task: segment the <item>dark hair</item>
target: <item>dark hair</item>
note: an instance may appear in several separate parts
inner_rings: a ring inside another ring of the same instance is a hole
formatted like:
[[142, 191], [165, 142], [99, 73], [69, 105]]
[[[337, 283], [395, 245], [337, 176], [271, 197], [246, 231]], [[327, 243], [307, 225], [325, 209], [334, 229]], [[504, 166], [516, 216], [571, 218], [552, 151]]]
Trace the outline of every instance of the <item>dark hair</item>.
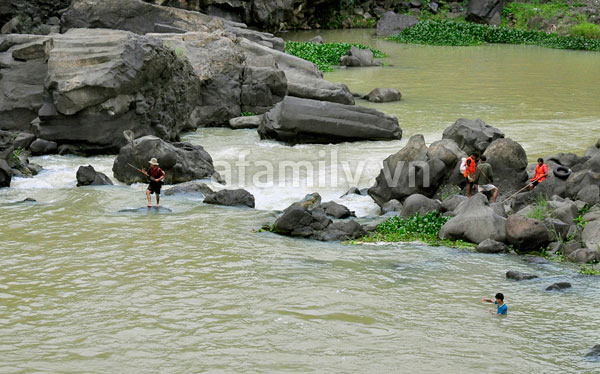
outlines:
[[478, 153], [474, 152], [473, 152], [469, 155], [471, 156], [475, 156], [473, 157], [478, 158], [479, 157]]
[[543, 163], [544, 162], [543, 158], [538, 158], [537, 160], [538, 162], [542, 162]]
[[496, 299], [504, 300], [504, 295], [501, 293], [497, 293], [495, 296]]
[[480, 158], [481, 161], [486, 161], [487, 159], [485, 155], [481, 155]]

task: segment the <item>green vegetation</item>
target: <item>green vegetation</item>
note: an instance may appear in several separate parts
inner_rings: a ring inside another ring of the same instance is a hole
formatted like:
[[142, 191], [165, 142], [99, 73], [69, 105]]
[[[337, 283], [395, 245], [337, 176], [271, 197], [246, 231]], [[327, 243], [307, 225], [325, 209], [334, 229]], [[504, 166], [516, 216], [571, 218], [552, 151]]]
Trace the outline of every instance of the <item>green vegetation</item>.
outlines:
[[600, 26], [584, 21], [572, 27], [570, 30], [571, 35], [576, 36], [587, 38], [591, 38], [600, 39]]
[[390, 40], [403, 43], [410, 43], [455, 46], [466, 46], [479, 45], [485, 43], [495, 43], [536, 45], [553, 48], [581, 50], [600, 51], [600, 40], [582, 37], [566, 36], [561, 36], [554, 34], [549, 34], [539, 31], [528, 31], [463, 22], [439, 21], [428, 20], [406, 29], [399, 34], [388, 38]]
[[383, 52], [360, 44], [338, 43], [331, 43], [317, 44], [310, 42], [300, 42], [288, 41], [286, 44], [286, 52], [290, 54], [315, 63], [321, 71], [333, 71], [332, 65], [338, 65], [341, 57], [347, 53], [351, 46], [355, 46], [362, 49], [370, 49], [373, 53], [375, 58], [381, 58], [386, 56]]
[[441, 228], [451, 217], [442, 216], [439, 212], [431, 212], [421, 216], [416, 214], [408, 218], [392, 217], [381, 223], [373, 233], [357, 240], [359, 242], [402, 242], [421, 241], [427, 244], [437, 246], [442, 245], [451, 247], [466, 248], [475, 248], [474, 244], [461, 241], [442, 240], [438, 239], [438, 234]]
[[569, 5], [563, 1], [551, 1], [543, 3], [537, 0], [533, 1], [523, 2], [512, 2], [506, 5], [503, 9], [503, 26], [508, 26], [509, 23], [512, 23], [515, 29], [524, 30], [528, 30], [531, 22], [537, 19], [542, 20], [549, 20], [561, 14], [565, 14], [569, 10]]
[[252, 112], [241, 112], [241, 116], [254, 116], [259, 114], [260, 113]]
[[582, 265], [580, 268], [579, 273], [583, 275], [593, 275], [595, 276], [600, 275], [600, 269], [596, 269], [593, 265]]
[[536, 201], [533, 205], [533, 210], [527, 213], [527, 217], [535, 219], [539, 221], [543, 221], [550, 213], [547, 199], [542, 195], [537, 197]]
[[18, 166], [22, 165], [21, 164], [20, 157], [24, 150], [24, 148], [20, 147], [16, 149], [15, 149], [10, 156], [10, 161], [14, 164]]

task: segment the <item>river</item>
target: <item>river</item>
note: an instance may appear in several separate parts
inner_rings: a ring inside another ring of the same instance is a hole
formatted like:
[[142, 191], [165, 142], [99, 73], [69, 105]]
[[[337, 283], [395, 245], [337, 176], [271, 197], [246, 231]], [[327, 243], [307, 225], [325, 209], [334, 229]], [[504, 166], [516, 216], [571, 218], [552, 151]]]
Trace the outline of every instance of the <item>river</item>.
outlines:
[[[308, 372], [331, 373], [377, 372], [460, 373], [579, 373], [600, 371], [600, 363], [582, 357], [599, 342], [600, 278], [579, 276], [577, 266], [566, 264], [531, 265], [515, 255], [488, 255], [418, 244], [357, 245], [299, 240], [256, 231], [264, 224], [271, 224], [279, 211], [311, 191], [349, 206], [360, 217], [376, 215], [379, 210], [367, 196], [340, 197], [349, 186], [369, 187], [379, 170], [381, 160], [400, 149], [410, 135], [423, 132], [428, 142], [441, 138], [441, 132], [458, 118], [481, 118], [524, 146], [530, 159], [562, 151], [582, 152], [600, 137], [600, 54], [504, 45], [459, 48], [401, 45], [374, 39], [367, 30], [321, 32], [326, 41], [352, 41], [374, 46], [389, 54], [384, 68], [342, 69], [326, 74], [328, 80], [345, 82], [354, 91], [366, 93], [375, 86], [400, 88], [404, 100], [390, 104], [357, 103], [380, 109], [398, 117], [405, 136], [401, 141], [288, 147], [272, 141], [260, 141], [254, 130], [201, 129], [183, 139], [205, 147], [232, 187], [244, 187], [256, 196], [257, 210], [203, 205], [199, 196], [163, 196], [161, 203], [173, 213], [123, 213], [118, 210], [145, 206], [144, 184], [76, 188], [75, 174], [78, 166], [90, 164], [112, 178], [113, 156], [82, 157], [56, 155], [30, 158], [45, 169], [32, 179], [15, 178], [10, 188], [0, 189], [0, 373], [39, 372], [173, 372]], [[492, 318], [479, 298], [492, 296], [503, 291], [509, 310], [508, 318]], [[539, 279], [517, 283], [504, 278], [508, 269], [536, 273]], [[543, 291], [556, 281], [570, 281], [574, 288], [562, 293]], [[309, 161], [299, 170], [280, 169], [283, 162]], [[265, 161], [273, 162], [274, 178], [256, 176], [267, 168]], [[316, 33], [285, 34], [285, 38], [305, 41]], [[17, 203], [29, 196], [37, 202]]]

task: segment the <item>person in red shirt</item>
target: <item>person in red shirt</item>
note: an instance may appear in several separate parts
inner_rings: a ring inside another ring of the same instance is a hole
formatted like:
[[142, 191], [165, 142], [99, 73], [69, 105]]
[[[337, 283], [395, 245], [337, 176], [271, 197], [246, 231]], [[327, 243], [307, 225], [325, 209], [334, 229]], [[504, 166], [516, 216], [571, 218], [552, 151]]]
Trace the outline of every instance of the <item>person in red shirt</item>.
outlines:
[[538, 184], [545, 180], [548, 175], [548, 167], [545, 163], [544, 165], [544, 161], [542, 158], [538, 158], [535, 172], [535, 176], [529, 180], [532, 182], [529, 185], [529, 190], [531, 191]]
[[159, 164], [156, 158], [152, 158], [149, 162], [150, 166], [149, 170], [143, 172], [149, 177], [150, 181], [146, 193], [148, 201], [148, 208], [152, 207], [151, 202], [151, 194], [155, 193], [156, 199], [156, 206], [159, 207], [160, 196], [160, 192], [163, 182], [162, 182], [166, 175], [162, 169], [158, 166]]
[[467, 197], [470, 198], [472, 194], [472, 187], [475, 181], [476, 171], [476, 162], [478, 157], [478, 153], [472, 153], [468, 159], [467, 157], [466, 164], [466, 168], [464, 174], [463, 174], [467, 181]]

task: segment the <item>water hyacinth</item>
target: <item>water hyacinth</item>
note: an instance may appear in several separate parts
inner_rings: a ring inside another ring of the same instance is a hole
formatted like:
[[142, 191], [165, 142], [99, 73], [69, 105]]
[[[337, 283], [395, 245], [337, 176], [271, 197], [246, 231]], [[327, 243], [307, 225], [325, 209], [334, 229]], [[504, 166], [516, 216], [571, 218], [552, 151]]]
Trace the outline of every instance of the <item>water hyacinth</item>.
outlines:
[[400, 34], [387, 38], [390, 40], [403, 43], [456, 46], [469, 46], [487, 43], [516, 44], [536, 45], [550, 48], [580, 50], [595, 51], [600, 51], [600, 40], [576, 36], [562, 36], [555, 34], [547, 34], [541, 31], [529, 31], [471, 23], [446, 21], [436, 21], [428, 20], [404, 30]]
[[287, 53], [309, 61], [315, 63], [321, 71], [333, 71], [333, 65], [339, 65], [340, 58], [348, 52], [352, 45], [362, 49], [369, 49], [372, 51], [375, 58], [387, 57], [383, 52], [360, 44], [340, 43], [331, 43], [317, 44], [310, 42], [301, 42], [287, 41], [285, 49]]

